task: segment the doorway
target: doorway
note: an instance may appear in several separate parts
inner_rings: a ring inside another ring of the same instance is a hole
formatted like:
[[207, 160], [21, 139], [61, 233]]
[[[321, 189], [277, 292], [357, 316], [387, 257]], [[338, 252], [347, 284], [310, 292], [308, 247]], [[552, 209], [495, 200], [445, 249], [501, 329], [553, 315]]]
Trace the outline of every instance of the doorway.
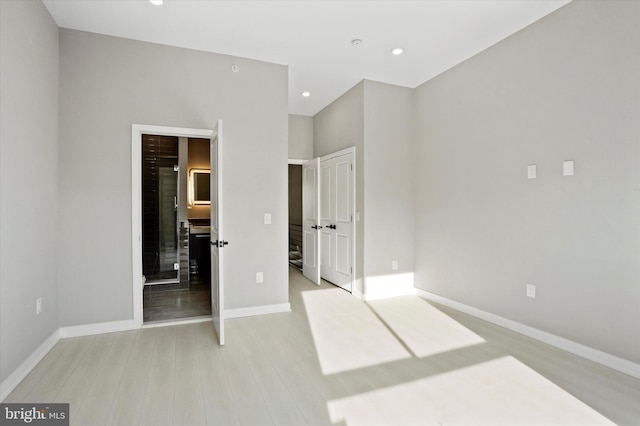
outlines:
[[143, 279], [143, 323], [211, 316], [210, 251], [209, 247], [210, 221], [209, 181], [210, 165], [209, 139], [146, 134], [142, 135], [141, 153], [142, 157], [142, 257]]
[[301, 271], [303, 264], [302, 262], [303, 250], [302, 232], [303, 228], [302, 223], [302, 164], [290, 164], [288, 166], [288, 186], [289, 228], [289, 265]]
[[[211, 227], [211, 238], [215, 236], [216, 244], [222, 242], [222, 183], [222, 120], [217, 120], [214, 129], [196, 129], [133, 124], [132, 129], [131, 173], [132, 191], [132, 220], [131, 224], [132, 234], [132, 282], [133, 320], [137, 327], [141, 327], [143, 323], [143, 291], [145, 278], [143, 263], [142, 232], [143, 228], [142, 197], [142, 139], [144, 134], [184, 138], [200, 138], [208, 140], [211, 147], [210, 162], [215, 165], [215, 173], [209, 173], [211, 190], [210, 194], [212, 203], [215, 199], [215, 208], [211, 208], [210, 224], [216, 223], [216, 227]], [[212, 318], [221, 345], [223, 341], [224, 320], [223, 289], [223, 257], [214, 246], [213, 241], [209, 241], [210, 247], [211, 270], [216, 272], [211, 275], [212, 290], [211, 295], [211, 316], [206, 318]], [[179, 235], [183, 235], [184, 221], [178, 221]], [[188, 190], [178, 191], [178, 198], [186, 197]], [[188, 267], [179, 269], [188, 271]], [[170, 321], [162, 324], [170, 324]], [[213, 264], [215, 258], [215, 269]]]

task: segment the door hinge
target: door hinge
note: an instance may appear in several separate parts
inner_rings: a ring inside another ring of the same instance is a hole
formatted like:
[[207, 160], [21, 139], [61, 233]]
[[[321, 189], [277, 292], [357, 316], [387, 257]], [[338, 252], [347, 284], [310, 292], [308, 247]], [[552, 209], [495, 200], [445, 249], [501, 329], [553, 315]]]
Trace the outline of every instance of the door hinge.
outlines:
[[353, 171], [353, 164], [350, 165], [350, 170]]
[[352, 275], [353, 273], [353, 267], [350, 267], [350, 271]]

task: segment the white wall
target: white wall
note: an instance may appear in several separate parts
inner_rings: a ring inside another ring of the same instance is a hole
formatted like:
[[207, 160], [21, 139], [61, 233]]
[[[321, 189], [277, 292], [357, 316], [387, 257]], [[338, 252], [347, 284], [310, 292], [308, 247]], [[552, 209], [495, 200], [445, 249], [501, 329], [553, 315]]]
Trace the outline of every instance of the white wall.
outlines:
[[[415, 159], [417, 221], [416, 287], [534, 327], [635, 362], [640, 362], [640, 49], [640, 2], [589, 2], [573, 2], [416, 89], [417, 149]], [[562, 160], [575, 159], [576, 176], [562, 177]], [[527, 164], [538, 164], [538, 179], [527, 180]], [[537, 298], [525, 297], [525, 283], [537, 285]]]
[[354, 269], [355, 273], [355, 286], [358, 292], [363, 292], [364, 256], [365, 249], [364, 240], [365, 207], [364, 202], [364, 81], [355, 86], [313, 117], [313, 137], [314, 157], [320, 157], [350, 147], [356, 146], [356, 210], [360, 215], [360, 221], [356, 223], [356, 260]]
[[[412, 168], [415, 136], [413, 118], [413, 89], [364, 80], [364, 209], [367, 213], [364, 228], [365, 249], [364, 260], [365, 292], [368, 298], [411, 293], [414, 285], [413, 279], [415, 247], [414, 236], [414, 201]], [[395, 259], [398, 263], [398, 270], [392, 270], [392, 263]]]
[[[59, 249], [60, 321], [62, 326], [132, 319], [131, 246], [131, 123], [198, 128], [213, 128], [217, 119], [224, 119], [224, 171], [226, 250], [226, 307], [230, 309], [288, 303], [287, 238], [287, 84], [287, 67], [234, 57], [61, 29], [60, 34], [60, 238]], [[272, 213], [272, 225], [263, 225], [263, 213]], [[255, 284], [256, 271], [264, 272], [264, 284]], [[231, 72], [232, 63], [240, 66], [240, 73]]]
[[[0, 133], [0, 381], [4, 381], [36, 348], [58, 328], [58, 294], [56, 282], [57, 197], [58, 97], [58, 28], [40, 1], [3, 1], [0, 6]], [[36, 298], [42, 298], [42, 314], [35, 316]]]
[[289, 141], [288, 150], [290, 159], [313, 159], [313, 117], [290, 114], [288, 123]]

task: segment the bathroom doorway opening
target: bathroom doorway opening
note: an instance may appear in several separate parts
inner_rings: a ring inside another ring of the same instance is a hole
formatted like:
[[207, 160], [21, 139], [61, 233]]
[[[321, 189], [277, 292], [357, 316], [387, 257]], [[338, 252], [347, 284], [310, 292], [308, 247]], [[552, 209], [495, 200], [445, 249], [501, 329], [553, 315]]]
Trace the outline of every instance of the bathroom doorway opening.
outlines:
[[142, 323], [148, 323], [210, 317], [211, 312], [210, 207], [209, 193], [210, 155], [210, 139], [193, 137], [143, 133], [141, 151], [141, 217], [142, 283]]

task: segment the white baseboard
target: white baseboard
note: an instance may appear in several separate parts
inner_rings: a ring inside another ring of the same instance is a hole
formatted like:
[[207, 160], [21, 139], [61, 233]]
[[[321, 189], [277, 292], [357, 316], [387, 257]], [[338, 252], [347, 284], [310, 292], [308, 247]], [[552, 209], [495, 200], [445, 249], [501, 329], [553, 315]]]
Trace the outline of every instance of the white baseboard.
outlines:
[[59, 328], [60, 337], [63, 338], [77, 337], [100, 334], [138, 329], [141, 327], [133, 320], [122, 320], [120, 321], [116, 321], [83, 325], [63, 327]]
[[47, 354], [55, 345], [60, 339], [59, 329], [56, 329], [53, 333], [12, 372], [0, 385], [0, 401], [3, 401], [20, 383], [31, 371]]
[[224, 311], [224, 318], [227, 319], [268, 314], [276, 313], [289, 312], [291, 311], [290, 303], [286, 303], [282, 304], [268, 305], [244, 308], [228, 309]]
[[416, 294], [421, 297], [435, 302], [492, 323], [518, 333], [574, 354], [629, 375], [640, 379], [640, 364], [635, 363], [564, 338], [520, 323], [441, 296], [416, 288]]
[[364, 294], [358, 289], [356, 288], [354, 288], [352, 292], [352, 295], [357, 298], [361, 300], [365, 300]]

